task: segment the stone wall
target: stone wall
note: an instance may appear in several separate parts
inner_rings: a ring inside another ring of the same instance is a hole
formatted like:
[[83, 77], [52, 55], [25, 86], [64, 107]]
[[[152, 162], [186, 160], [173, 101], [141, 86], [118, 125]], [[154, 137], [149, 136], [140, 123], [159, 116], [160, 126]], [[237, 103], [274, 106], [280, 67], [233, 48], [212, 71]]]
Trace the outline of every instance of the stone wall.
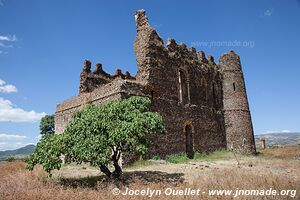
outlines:
[[55, 116], [55, 133], [62, 133], [70, 120], [73, 113], [79, 110], [80, 108], [88, 103], [93, 103], [99, 105], [109, 101], [122, 98], [125, 95], [131, 96], [134, 95], [144, 95], [141, 91], [141, 86], [139, 83], [129, 80], [117, 79], [109, 83], [96, 88], [91, 92], [80, 93], [79, 95], [63, 102], [63, 103], [57, 105]]

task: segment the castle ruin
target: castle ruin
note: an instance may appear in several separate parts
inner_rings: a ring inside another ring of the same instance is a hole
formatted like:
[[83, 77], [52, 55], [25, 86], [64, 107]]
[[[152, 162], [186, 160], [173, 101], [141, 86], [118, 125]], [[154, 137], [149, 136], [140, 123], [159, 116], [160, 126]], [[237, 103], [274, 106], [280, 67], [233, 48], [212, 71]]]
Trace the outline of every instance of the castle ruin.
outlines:
[[134, 47], [138, 69], [137, 75], [133, 76], [128, 72], [123, 73], [118, 68], [113, 76], [103, 71], [101, 64], [96, 64], [95, 70], [91, 72], [91, 62], [86, 60], [80, 75], [80, 82], [79, 95], [62, 103], [57, 105], [55, 116], [55, 133], [62, 133], [74, 112], [80, 109], [89, 102], [98, 105], [116, 99], [123, 99], [135, 95], [146, 96], [152, 99], [151, 111], [160, 112], [168, 133], [160, 135], [148, 135], [152, 143], [148, 153], [149, 157], [156, 155], [163, 157], [169, 154], [184, 152], [191, 158], [195, 152], [205, 152], [225, 148], [244, 153], [256, 153], [252, 123], [243, 74], [239, 56], [234, 51], [230, 51], [220, 57], [219, 63], [215, 63], [213, 56], [206, 56], [203, 51], [197, 52], [195, 48], [187, 48], [185, 44], [177, 44], [174, 39], [168, 39], [166, 46], [155, 30], [148, 24], [148, 19], [144, 10], [138, 10], [135, 16], [137, 32]]

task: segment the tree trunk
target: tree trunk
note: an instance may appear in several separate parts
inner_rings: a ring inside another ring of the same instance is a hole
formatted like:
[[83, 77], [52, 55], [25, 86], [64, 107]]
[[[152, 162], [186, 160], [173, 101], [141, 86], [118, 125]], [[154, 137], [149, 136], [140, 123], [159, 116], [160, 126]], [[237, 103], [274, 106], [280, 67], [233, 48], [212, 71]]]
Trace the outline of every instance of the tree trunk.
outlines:
[[106, 166], [102, 165], [100, 167], [101, 172], [103, 172], [110, 180], [112, 177], [112, 173], [111, 172]]
[[113, 178], [117, 179], [121, 176], [122, 172], [122, 170], [118, 162], [121, 154], [122, 153], [118, 151], [114, 151], [113, 155], [112, 156], [113, 165], [115, 169], [113, 173], [112, 174]]
[[113, 178], [117, 179], [121, 176], [122, 172], [122, 170], [118, 163], [119, 162], [114, 162], [114, 164], [113, 164], [115, 169], [113, 173], [112, 172]]

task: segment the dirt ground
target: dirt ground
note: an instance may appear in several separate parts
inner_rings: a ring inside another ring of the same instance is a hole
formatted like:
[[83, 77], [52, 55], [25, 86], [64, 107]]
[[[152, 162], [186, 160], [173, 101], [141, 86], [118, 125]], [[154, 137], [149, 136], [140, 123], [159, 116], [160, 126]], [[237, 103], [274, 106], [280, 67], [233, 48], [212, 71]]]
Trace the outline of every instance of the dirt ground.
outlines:
[[297, 192], [293, 196], [289, 195], [269, 196], [240, 196], [236, 197], [223, 195], [213, 195], [203, 194], [199, 196], [187, 195], [176, 195], [171, 196], [165, 195], [155, 196], [155, 199], [168, 199], [172, 198], [181, 199], [278, 199], [300, 199], [300, 147], [286, 147], [284, 148], [278, 148], [259, 150], [260, 153], [256, 156], [235, 155], [229, 152], [225, 159], [223, 158], [193, 160], [176, 164], [167, 162], [164, 160], [151, 160], [146, 163], [125, 168], [121, 181], [117, 182], [107, 181], [97, 168], [94, 168], [87, 165], [66, 165], [59, 171], [54, 171], [51, 179], [47, 178], [47, 174], [43, 171], [41, 167], [36, 167], [32, 173], [25, 169], [25, 163], [19, 162], [6, 163], [0, 165], [0, 199], [70, 199], [74, 200], [89, 199], [150, 199], [149, 195], [116, 195], [113, 193], [116, 188], [123, 193], [128, 189], [140, 191], [149, 188], [155, 190], [164, 190], [168, 188], [172, 188], [180, 190], [187, 188], [201, 189], [201, 191], [208, 191], [214, 189], [222, 190], [251, 189], [273, 189], [278, 191], [285, 190], [293, 190]]
[[[284, 147], [286, 148], [263, 149], [259, 149], [260, 154], [256, 156], [235, 155], [230, 152], [227, 160], [217, 160], [211, 161], [199, 160], [176, 164], [167, 162], [164, 160], [150, 160], [150, 164], [125, 168], [123, 173], [138, 172], [163, 172], [169, 174], [183, 174], [182, 181], [190, 183], [201, 178], [202, 175], [212, 172], [226, 170], [244, 170], [248, 172], [252, 172], [258, 175], [269, 174], [273, 174], [280, 175], [283, 179], [283, 177], [296, 180], [300, 180], [300, 147]], [[77, 177], [100, 176], [101, 172], [96, 168], [91, 167], [87, 165], [78, 166], [74, 165], [66, 165], [62, 170], [54, 172], [54, 177]]]

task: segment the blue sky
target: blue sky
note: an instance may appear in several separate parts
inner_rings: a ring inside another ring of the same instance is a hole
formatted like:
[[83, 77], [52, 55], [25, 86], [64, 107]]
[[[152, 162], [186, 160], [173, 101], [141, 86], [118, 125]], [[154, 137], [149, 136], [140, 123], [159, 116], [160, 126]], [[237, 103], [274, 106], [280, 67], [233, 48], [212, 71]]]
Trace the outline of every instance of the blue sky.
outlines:
[[256, 134], [277, 131], [300, 131], [299, 115], [300, 89], [300, 66], [299, 62], [300, 44], [300, 0], [269, 0], [239, 1], [235, 0], [221, 1], [130, 1], [54, 0], [0, 0], [0, 150], [17, 148], [29, 143], [37, 143], [39, 134], [39, 120], [45, 113], [50, 114], [54, 113], [56, 104], [78, 94], [79, 76], [84, 58], [92, 61], [93, 65], [99, 62], [103, 64], [103, 69], [112, 74], [117, 67], [135, 74], [137, 69], [133, 48], [133, 44], [136, 32], [135, 27], [134, 14], [137, 9], [144, 8], [147, 12], [150, 23], [159, 33], [164, 40], [168, 38], [175, 38], [177, 42], [184, 42], [188, 47], [193, 46], [198, 50], [204, 50], [207, 55], [212, 54], [217, 62], [221, 54], [233, 49], [241, 56], [254, 128]]

